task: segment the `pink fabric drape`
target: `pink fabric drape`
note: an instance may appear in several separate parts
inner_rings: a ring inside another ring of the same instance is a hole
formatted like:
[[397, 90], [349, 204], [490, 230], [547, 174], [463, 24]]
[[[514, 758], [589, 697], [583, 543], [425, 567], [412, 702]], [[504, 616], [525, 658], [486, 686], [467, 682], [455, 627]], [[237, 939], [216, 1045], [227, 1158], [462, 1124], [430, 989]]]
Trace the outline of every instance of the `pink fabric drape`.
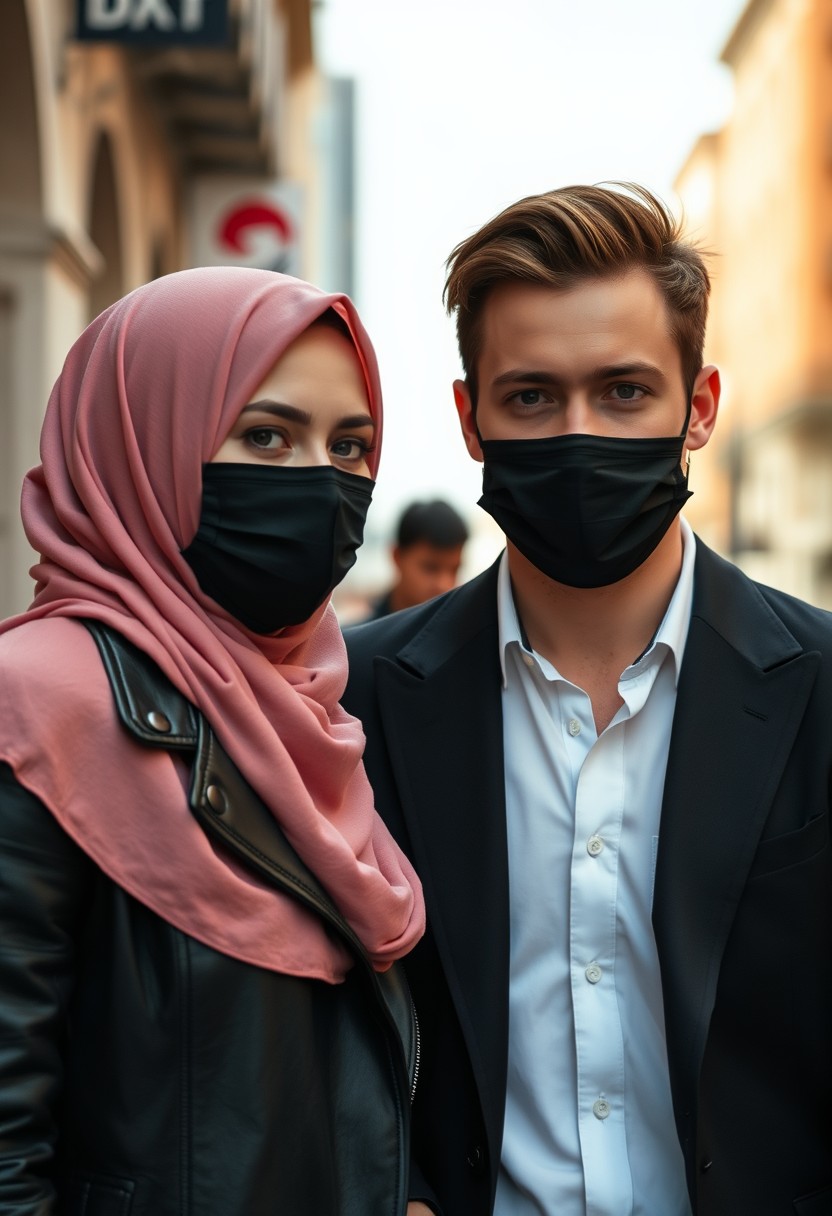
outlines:
[[321, 607], [310, 620], [267, 639], [251, 634], [202, 593], [180, 552], [194, 538], [200, 511], [202, 465], [211, 459], [251, 394], [290, 343], [330, 306], [345, 319], [359, 354], [380, 441], [381, 399], [375, 354], [350, 300], [272, 271], [204, 267], [167, 276], [132, 292], [97, 318], [74, 344], [50, 398], [41, 438], [41, 464], [27, 475], [21, 506], [27, 535], [40, 557], [35, 598], [29, 611], [0, 625], [0, 755], [106, 874], [166, 920], [224, 953], [275, 970], [338, 982], [350, 960], [315, 918], [213, 849], [187, 807], [178, 762], [169, 752], [143, 749], [119, 725], [108, 684], [92, 640], [75, 618], [93, 618], [111, 625], [153, 659], [178, 689], [202, 711], [226, 751], [272, 812], [297, 851], [329, 893], [380, 969], [407, 952], [424, 930], [424, 911], [419, 881], [377, 815], [362, 761], [364, 739], [360, 724], [339, 707], [348, 664], [332, 607]]

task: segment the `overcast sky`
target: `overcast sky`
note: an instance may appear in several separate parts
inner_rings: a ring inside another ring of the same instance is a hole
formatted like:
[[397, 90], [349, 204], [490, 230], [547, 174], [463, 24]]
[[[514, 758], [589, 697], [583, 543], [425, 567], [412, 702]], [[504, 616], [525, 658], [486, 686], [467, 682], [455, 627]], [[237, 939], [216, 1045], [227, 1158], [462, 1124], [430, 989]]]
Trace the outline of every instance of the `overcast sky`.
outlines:
[[450, 385], [460, 369], [451, 322], [442, 310], [443, 262], [454, 245], [503, 207], [522, 196], [570, 183], [620, 179], [638, 180], [674, 204], [673, 180], [697, 136], [721, 125], [731, 111], [731, 81], [718, 56], [744, 6], [743, 0], [544, 0], [323, 0], [318, 10], [318, 56], [325, 71], [354, 78], [357, 89], [357, 190], [356, 301], [379, 354], [386, 407], [384, 451], [372, 515], [373, 531], [390, 526], [398, 509], [411, 497], [441, 493], [476, 520], [481, 473], [465, 452], [458, 430]]

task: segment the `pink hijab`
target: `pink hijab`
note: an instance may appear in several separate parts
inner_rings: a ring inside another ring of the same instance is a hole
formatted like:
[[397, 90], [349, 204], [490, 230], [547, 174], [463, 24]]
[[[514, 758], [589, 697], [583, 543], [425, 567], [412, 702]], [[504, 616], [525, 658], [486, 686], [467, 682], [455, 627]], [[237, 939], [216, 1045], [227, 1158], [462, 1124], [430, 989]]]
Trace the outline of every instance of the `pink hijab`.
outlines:
[[186, 805], [181, 761], [165, 750], [142, 748], [120, 725], [107, 679], [92, 639], [76, 618], [105, 621], [141, 649], [204, 715], [222, 744], [356, 932], [379, 970], [410, 950], [424, 930], [424, 908], [418, 879], [377, 815], [362, 761], [362, 727], [339, 706], [348, 671], [344, 644], [331, 605], [320, 608], [308, 621], [269, 638], [255, 637], [203, 593], [180, 552], [196, 534], [201, 504], [201, 472], [268, 371], [295, 338], [329, 307], [345, 320], [359, 353], [380, 441], [381, 399], [375, 354], [350, 300], [274, 272], [239, 268], [201, 268], [166, 276], [129, 294], [98, 317], [74, 344], [50, 398], [41, 437], [41, 465], [26, 475], [21, 510], [29, 541], [40, 555], [35, 599], [27, 612], [0, 625], [0, 755], [106, 874], [168, 922], [227, 955], [273, 970], [338, 982], [351, 964], [349, 953], [328, 934], [315, 916], [215, 850]]

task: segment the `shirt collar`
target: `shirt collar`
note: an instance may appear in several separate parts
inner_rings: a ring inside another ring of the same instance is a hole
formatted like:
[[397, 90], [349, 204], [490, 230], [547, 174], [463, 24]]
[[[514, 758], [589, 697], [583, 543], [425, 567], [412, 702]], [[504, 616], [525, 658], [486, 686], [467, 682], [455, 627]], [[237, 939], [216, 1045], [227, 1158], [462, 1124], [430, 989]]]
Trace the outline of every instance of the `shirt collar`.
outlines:
[[[679, 578], [661, 624], [649, 645], [627, 670], [628, 674], [638, 674], [653, 661], [657, 647], [662, 646], [672, 653], [677, 685], [689, 627], [693, 592], [693, 576], [696, 540], [690, 525], [684, 517], [680, 517], [683, 557]], [[523, 652], [534, 657], [541, 663], [546, 662], [533, 651], [526, 641], [513, 599], [507, 555], [505, 550], [501, 558], [497, 584], [499, 648], [503, 688], [507, 682], [506, 650], [511, 645], [516, 645]]]

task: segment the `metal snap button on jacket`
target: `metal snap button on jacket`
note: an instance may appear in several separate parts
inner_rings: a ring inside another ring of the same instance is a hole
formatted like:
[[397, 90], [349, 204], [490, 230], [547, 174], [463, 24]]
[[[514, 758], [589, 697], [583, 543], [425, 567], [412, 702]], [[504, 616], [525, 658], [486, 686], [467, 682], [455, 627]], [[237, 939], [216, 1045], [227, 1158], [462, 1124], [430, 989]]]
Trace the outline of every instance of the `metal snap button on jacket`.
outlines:
[[219, 785], [214, 783], [208, 786], [205, 793], [205, 799], [209, 807], [217, 814], [224, 814], [228, 807], [228, 802], [224, 791]]

